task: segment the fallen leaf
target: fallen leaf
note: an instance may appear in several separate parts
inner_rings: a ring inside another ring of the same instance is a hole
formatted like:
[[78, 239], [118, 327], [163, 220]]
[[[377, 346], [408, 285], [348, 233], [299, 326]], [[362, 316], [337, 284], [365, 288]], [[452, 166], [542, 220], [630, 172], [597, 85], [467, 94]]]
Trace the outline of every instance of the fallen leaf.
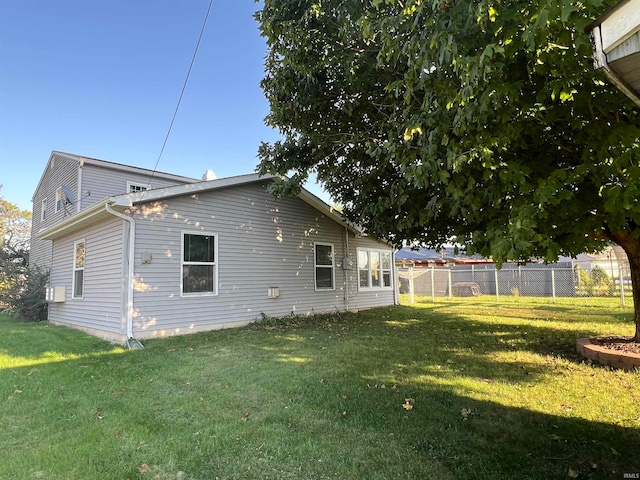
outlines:
[[571, 468], [569, 468], [568, 473], [567, 473], [570, 478], [578, 478], [579, 474], [579, 473]]
[[343, 400], [347, 400], [348, 398], [348, 396], [346, 395], [344, 395], [342, 396]]
[[140, 474], [148, 472], [150, 468], [148, 464], [141, 464], [137, 469]]
[[611, 448], [611, 450], [612, 454], [616, 456], [620, 456], [620, 453], [618, 452], [613, 448]]
[[560, 439], [560, 437], [558, 435], [554, 434], [549, 434], [548, 437], [552, 440], [559, 441]]
[[413, 409], [413, 405], [411, 403], [407, 402], [401, 406], [406, 410], [409, 411]]
[[245, 412], [242, 418], [243, 421], [245, 421], [249, 418], [250, 414], [250, 412]]

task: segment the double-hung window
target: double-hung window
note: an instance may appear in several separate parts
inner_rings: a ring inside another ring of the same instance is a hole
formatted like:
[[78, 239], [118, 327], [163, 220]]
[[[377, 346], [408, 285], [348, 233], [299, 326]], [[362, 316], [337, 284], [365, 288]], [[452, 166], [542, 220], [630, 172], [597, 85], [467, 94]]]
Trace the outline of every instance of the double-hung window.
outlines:
[[391, 288], [391, 275], [392, 261], [391, 252], [382, 250], [370, 249], [358, 249], [357, 254], [357, 264], [359, 283], [360, 289], [375, 288]]
[[183, 296], [208, 295], [212, 295], [217, 294], [217, 235], [212, 233], [200, 232], [182, 232], [182, 256], [181, 260], [182, 268], [182, 279], [181, 292]]
[[41, 221], [43, 221], [43, 223], [46, 219], [47, 203], [47, 198], [45, 198], [42, 200], [41, 207]]
[[58, 213], [64, 206], [65, 198], [63, 190], [61, 188], [56, 191], [55, 214], [56, 213]]
[[74, 242], [74, 260], [73, 267], [72, 290], [72, 298], [77, 299], [82, 299], [84, 291], [84, 280], [85, 258], [85, 239]]
[[315, 243], [314, 248], [315, 285], [315, 290], [333, 290], [335, 282], [334, 267], [334, 248], [333, 244]]

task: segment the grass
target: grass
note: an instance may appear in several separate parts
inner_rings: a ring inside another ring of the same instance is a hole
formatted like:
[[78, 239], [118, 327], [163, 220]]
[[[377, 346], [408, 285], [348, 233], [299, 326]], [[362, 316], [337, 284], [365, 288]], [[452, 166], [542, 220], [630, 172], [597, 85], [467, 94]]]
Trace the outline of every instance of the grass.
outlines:
[[623, 473], [640, 473], [640, 373], [626, 373], [584, 363], [575, 353], [575, 339], [583, 336], [632, 333], [631, 310], [603, 304], [581, 306], [570, 301], [554, 304], [522, 298], [513, 302], [484, 298], [422, 303], [349, 314], [265, 320], [250, 327], [146, 342], [146, 349], [129, 351], [69, 329], [45, 324], [26, 324], [0, 314], [0, 478], [93, 479], [494, 479], [623, 478]]

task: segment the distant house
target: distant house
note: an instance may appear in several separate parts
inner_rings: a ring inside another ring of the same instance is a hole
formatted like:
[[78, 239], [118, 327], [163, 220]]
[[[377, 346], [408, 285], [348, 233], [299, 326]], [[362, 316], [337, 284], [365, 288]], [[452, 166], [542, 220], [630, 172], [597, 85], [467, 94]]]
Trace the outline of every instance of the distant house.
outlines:
[[455, 252], [454, 247], [448, 247], [441, 250], [437, 250], [422, 248], [415, 250], [410, 247], [405, 247], [396, 252], [396, 265], [403, 267], [407, 266], [420, 267], [433, 267], [468, 265], [494, 265], [493, 260], [485, 258], [480, 255], [476, 254], [469, 256], [462, 252]]
[[247, 175], [204, 181], [168, 174], [153, 174], [147, 170], [53, 151], [34, 197], [34, 222], [36, 262], [50, 266], [49, 321], [67, 325], [113, 341], [135, 343], [135, 339], [181, 334], [242, 325], [262, 316], [363, 309], [396, 303], [394, 249], [344, 221], [339, 213], [304, 189], [296, 198], [274, 199], [265, 191], [270, 183], [281, 181], [278, 177]]

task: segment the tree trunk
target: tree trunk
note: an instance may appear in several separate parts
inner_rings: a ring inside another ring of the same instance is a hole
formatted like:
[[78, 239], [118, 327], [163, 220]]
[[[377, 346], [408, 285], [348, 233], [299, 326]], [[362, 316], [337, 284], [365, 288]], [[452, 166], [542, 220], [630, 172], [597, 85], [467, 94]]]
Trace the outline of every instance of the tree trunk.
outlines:
[[[634, 342], [640, 342], [640, 239], [635, 239], [625, 232], [619, 232], [611, 238], [625, 250], [629, 262], [632, 287], [632, 294], [634, 305], [634, 315], [635, 329]], [[621, 288], [624, 288], [623, 279], [621, 279]]]

